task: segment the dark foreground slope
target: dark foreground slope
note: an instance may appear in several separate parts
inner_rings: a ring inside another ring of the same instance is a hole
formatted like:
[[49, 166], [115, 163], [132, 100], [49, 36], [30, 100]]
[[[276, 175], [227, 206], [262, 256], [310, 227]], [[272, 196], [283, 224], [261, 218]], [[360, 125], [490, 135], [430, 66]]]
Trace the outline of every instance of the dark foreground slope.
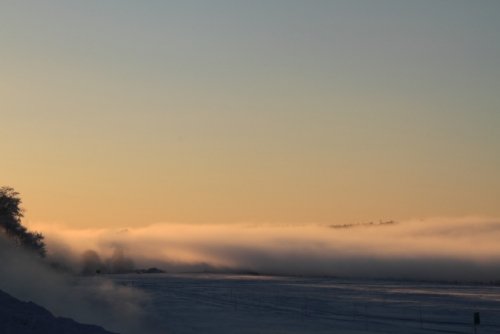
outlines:
[[5, 334], [114, 334], [98, 326], [81, 324], [69, 318], [54, 317], [49, 311], [31, 302], [23, 302], [0, 290], [0, 333]]

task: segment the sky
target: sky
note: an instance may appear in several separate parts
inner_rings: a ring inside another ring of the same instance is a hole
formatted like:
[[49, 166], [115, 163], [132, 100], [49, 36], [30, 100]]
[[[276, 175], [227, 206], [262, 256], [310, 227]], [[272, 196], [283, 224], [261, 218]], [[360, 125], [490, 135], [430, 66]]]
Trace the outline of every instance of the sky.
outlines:
[[444, 216], [449, 217], [479, 216], [500, 217], [500, 130], [500, 1], [421, 0], [339, 1], [116, 1], [12, 1], [0, 1], [0, 153], [0, 185], [12, 186], [22, 194], [27, 221], [63, 224], [74, 227], [138, 227], [161, 222], [190, 223], [349, 224], [390, 219], [399, 220]]

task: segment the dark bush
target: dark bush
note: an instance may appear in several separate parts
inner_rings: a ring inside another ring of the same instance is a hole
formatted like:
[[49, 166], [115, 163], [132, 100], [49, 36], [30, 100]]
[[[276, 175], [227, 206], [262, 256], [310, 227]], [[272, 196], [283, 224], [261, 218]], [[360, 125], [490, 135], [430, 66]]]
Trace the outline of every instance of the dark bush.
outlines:
[[7, 187], [0, 187], [0, 233], [2, 233], [13, 240], [19, 245], [38, 254], [43, 257], [46, 255], [46, 249], [43, 236], [41, 233], [28, 231], [26, 227], [21, 224], [21, 220], [23, 216], [23, 210], [21, 207], [21, 200], [18, 193], [13, 188]]

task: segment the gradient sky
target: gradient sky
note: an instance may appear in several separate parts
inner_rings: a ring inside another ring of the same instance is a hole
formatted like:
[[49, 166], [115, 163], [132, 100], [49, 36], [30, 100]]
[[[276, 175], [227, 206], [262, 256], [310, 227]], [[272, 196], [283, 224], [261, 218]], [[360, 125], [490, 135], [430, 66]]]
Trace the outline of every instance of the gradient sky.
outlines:
[[138, 226], [156, 222], [212, 222], [349, 223], [385, 219], [473, 215], [500, 216], [500, 1], [431, 0], [427, 1], [126, 1], [4, 1], [0, 3], [0, 110], [1, 142], [0, 184], [13, 186], [22, 193], [29, 221], [59, 222], [75, 226]]

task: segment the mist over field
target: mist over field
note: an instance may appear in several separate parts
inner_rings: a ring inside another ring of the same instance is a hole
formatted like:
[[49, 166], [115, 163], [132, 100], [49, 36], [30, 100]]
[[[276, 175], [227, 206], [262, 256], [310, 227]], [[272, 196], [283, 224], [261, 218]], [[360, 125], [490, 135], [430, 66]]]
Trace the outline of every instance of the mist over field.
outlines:
[[357, 334], [500, 333], [500, 0], [408, 1], [391, 0], [157, 1], [23, 1], [0, 1], [0, 334], [311, 334]]
[[[373, 333], [368, 325], [377, 327], [381, 332], [396, 333], [402, 328], [461, 330], [470, 326], [466, 320], [474, 310], [482, 309], [485, 333], [493, 333], [498, 326], [498, 287], [489, 285], [450, 284], [430, 282], [397, 282], [389, 280], [371, 281], [370, 278], [390, 278], [414, 280], [430, 280], [499, 282], [500, 253], [496, 243], [500, 235], [499, 219], [473, 218], [437, 218], [401, 222], [384, 221], [359, 224], [305, 225], [226, 224], [210, 225], [157, 224], [142, 228], [118, 229], [73, 229], [41, 224], [30, 226], [45, 233], [48, 249], [46, 259], [21, 247], [8, 238], [0, 237], [0, 289], [20, 299], [42, 305], [57, 316], [70, 317], [80, 322], [96, 324], [112, 331], [125, 334], [148, 333], [231, 333], [250, 319], [268, 319], [245, 328], [244, 333], [253, 333], [255, 329], [299, 327], [302, 334], [334, 326], [345, 329], [345, 333]], [[101, 274], [133, 273], [135, 269], [155, 266], [173, 273], [211, 273], [282, 275], [292, 275], [296, 277], [260, 277], [251, 275], [105, 275]], [[351, 320], [361, 316], [362, 322]]]
[[62, 226], [31, 224], [46, 235], [49, 258], [79, 273], [87, 271], [122, 272], [136, 268], [158, 267], [169, 272], [215, 272], [248, 273], [274, 275], [325, 276], [409, 279], [413, 280], [500, 281], [500, 220], [495, 218], [468, 217], [464, 218], [438, 218], [397, 222], [378, 222], [348, 225], [315, 225], [217, 224], [203, 225], [162, 223], [139, 228], [113, 229], [75, 229]]
[[144, 320], [146, 315], [143, 308], [148, 302], [149, 298], [147, 294], [139, 290], [115, 284], [110, 280], [98, 277], [81, 280], [76, 276], [51, 266], [36, 254], [19, 247], [13, 242], [2, 235], [0, 239], [0, 290], [12, 295], [24, 301], [29, 301], [43, 306], [58, 316], [69, 317], [81, 322], [101, 325], [110, 330], [126, 333], [137, 333], [140, 329], [147, 330]]

